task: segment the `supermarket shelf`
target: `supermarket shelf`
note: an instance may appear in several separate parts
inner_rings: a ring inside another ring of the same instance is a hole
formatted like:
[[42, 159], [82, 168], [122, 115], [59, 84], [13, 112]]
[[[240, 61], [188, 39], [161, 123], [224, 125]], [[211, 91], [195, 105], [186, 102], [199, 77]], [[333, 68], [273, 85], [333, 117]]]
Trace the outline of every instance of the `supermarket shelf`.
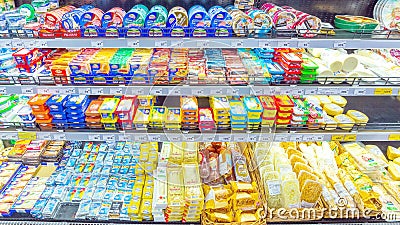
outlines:
[[49, 140], [66, 140], [89, 141], [127, 141], [146, 142], [150, 141], [159, 142], [203, 142], [220, 141], [227, 142], [231, 141], [240, 142], [266, 142], [275, 141], [279, 142], [294, 141], [328, 141], [332, 140], [339, 141], [400, 141], [400, 131], [391, 131], [369, 131], [347, 132], [340, 131], [334, 132], [326, 132], [322, 131], [318, 132], [307, 131], [301, 132], [279, 132], [275, 133], [267, 131], [248, 133], [243, 132], [217, 133], [195, 133], [151, 131], [151, 132], [130, 131], [130, 132], [117, 131], [111, 132], [104, 131], [84, 132], [47, 132], [43, 131], [37, 132], [19, 131], [1, 131], [0, 138], [6, 140], [12, 139]]
[[356, 96], [396, 96], [400, 95], [400, 86], [357, 86], [309, 85], [281, 85], [275, 86], [259, 85], [237, 86], [221, 85], [198, 85], [160, 86], [142, 85], [128, 86], [124, 85], [116, 86], [52, 86], [46, 85], [42, 86], [30, 85], [8, 85], [0, 86], [0, 94], [75, 94], [98, 95], [117, 95], [121, 94], [128, 95], [144, 95], [167, 96], [179, 96], [183, 95], [202, 96], [227, 95], [230, 96], [238, 95], [242, 96], [251, 95], [275, 95], [279, 94], [296, 95], [316, 95], [314, 94], [327, 95]]
[[7, 48], [31, 48], [35, 47], [40, 48], [88, 48], [92, 47], [99, 48], [153, 48], [157, 47], [168, 48], [277, 48], [281, 47], [306, 48], [342, 48], [353, 49], [376, 48], [400, 48], [400, 41], [393, 39], [385, 39], [379, 38], [375, 39], [369, 38], [350, 37], [346, 38], [318, 38], [312, 39], [290, 38], [256, 39], [258, 38], [238, 38], [234, 37], [230, 38], [171, 38], [164, 37], [156, 38], [149, 37], [135, 38], [84, 38], [64, 39], [60, 38], [48, 39], [16, 38], [0, 39], [0, 47]]

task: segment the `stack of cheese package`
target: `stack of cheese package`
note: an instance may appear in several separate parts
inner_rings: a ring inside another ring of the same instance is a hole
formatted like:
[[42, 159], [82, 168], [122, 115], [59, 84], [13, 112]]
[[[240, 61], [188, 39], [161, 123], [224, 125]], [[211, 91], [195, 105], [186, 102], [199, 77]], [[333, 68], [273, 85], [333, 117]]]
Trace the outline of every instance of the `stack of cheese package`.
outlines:
[[204, 203], [204, 197], [200, 177], [198, 161], [197, 157], [198, 153], [198, 143], [174, 143], [164, 142], [159, 158], [159, 162], [156, 174], [155, 189], [153, 205], [153, 217], [156, 222], [199, 222]]
[[365, 126], [369, 119], [365, 114], [359, 111], [355, 110], [348, 110], [344, 115], [344, 108], [347, 104], [347, 100], [343, 97], [338, 95], [333, 95], [329, 96], [323, 95], [318, 95], [314, 96], [307, 96], [306, 100], [314, 105], [318, 108], [318, 106], [322, 107], [323, 111], [323, 121], [324, 125], [323, 128], [327, 130], [333, 130], [338, 127], [345, 130], [351, 130], [354, 125]]
[[307, 164], [308, 164], [302, 153], [298, 149], [297, 151], [296, 143], [273, 143], [272, 147], [266, 146], [269, 144], [263, 143], [257, 143], [255, 147], [255, 154], [258, 162], [260, 174], [265, 186], [268, 206], [270, 208], [310, 208], [315, 207], [322, 193], [322, 186], [317, 176], [314, 172]]

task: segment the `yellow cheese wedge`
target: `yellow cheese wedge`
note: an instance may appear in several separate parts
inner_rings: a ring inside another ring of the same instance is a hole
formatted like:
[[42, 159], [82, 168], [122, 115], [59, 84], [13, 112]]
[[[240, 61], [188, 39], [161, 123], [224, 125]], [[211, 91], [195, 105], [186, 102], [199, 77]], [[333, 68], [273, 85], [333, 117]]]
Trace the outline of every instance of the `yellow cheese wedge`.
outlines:
[[354, 120], [357, 124], [365, 124], [367, 123], [369, 119], [368, 116], [367, 117], [364, 113], [354, 110], [348, 110], [346, 114], [348, 116]]
[[393, 180], [400, 181], [400, 165], [397, 165], [397, 164], [393, 162], [389, 162], [388, 171], [391, 175]]
[[347, 100], [343, 97], [339, 95], [333, 95], [329, 96], [329, 98], [330, 99], [332, 103], [339, 105], [341, 107], [345, 107], [347, 103]]
[[400, 165], [400, 157], [399, 157], [395, 159], [394, 158], [393, 162], [398, 165]]
[[351, 130], [353, 127], [355, 123], [355, 121], [351, 118], [349, 116], [342, 114], [338, 114], [340, 115], [336, 115], [334, 118], [338, 123], [338, 127], [345, 130]]
[[396, 158], [400, 157], [400, 150], [392, 146], [388, 146], [387, 151], [387, 155], [389, 159], [390, 160], [394, 160]]
[[323, 106], [323, 110], [326, 111], [327, 114], [331, 116], [335, 116], [343, 113], [344, 109], [338, 105], [333, 103], [328, 103], [330, 104], [326, 104]]

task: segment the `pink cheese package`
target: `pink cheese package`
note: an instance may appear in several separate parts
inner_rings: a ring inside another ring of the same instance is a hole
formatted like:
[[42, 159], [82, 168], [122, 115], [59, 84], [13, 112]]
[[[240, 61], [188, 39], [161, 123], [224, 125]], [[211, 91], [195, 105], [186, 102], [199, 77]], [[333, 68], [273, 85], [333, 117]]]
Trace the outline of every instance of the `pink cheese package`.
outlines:
[[200, 108], [199, 111], [199, 128], [201, 132], [207, 132], [216, 130], [216, 128], [213, 115], [212, 110], [211, 108]]
[[41, 19], [40, 20], [40, 27], [39, 36], [42, 37], [49, 37], [47, 38], [53, 37], [57, 37], [61, 35], [62, 34], [58, 32], [62, 26], [61, 21], [62, 23], [62, 16], [66, 13], [70, 12], [71, 11], [76, 8], [74, 6], [68, 5], [46, 13], [42, 15]]
[[99, 27], [100, 29], [102, 25], [101, 23], [104, 13], [101, 9], [97, 8], [93, 8], [83, 14], [82, 15], [80, 21], [80, 27], [83, 29], [82, 36], [87, 37], [95, 37], [99, 36]]

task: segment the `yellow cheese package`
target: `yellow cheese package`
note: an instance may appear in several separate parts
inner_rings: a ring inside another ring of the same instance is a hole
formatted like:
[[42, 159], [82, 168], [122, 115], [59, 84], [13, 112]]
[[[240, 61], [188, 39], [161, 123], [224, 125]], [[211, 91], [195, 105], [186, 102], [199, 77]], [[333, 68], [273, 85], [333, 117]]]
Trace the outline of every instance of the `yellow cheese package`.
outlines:
[[298, 162], [294, 164], [293, 171], [299, 176], [301, 171], [306, 171], [310, 173], [313, 173], [313, 169], [309, 166], [303, 163], [300, 163]]
[[281, 199], [282, 199], [281, 193], [282, 195], [281, 188], [281, 181], [279, 180], [267, 180], [269, 181], [265, 181], [265, 185], [267, 197], [267, 203], [269, 208], [280, 208], [282, 207], [282, 203]]
[[244, 192], [238, 192], [233, 194], [231, 200], [232, 198], [233, 206], [234, 208], [238, 208], [242, 206], [254, 205], [257, 203], [258, 199], [258, 193], [251, 193], [251, 194]]
[[388, 171], [390, 174], [393, 180], [398, 181], [400, 181], [400, 165], [397, 164], [393, 162], [389, 162]]
[[291, 180], [296, 179], [297, 181], [297, 176], [295, 172], [284, 172], [286, 173], [281, 173], [280, 175], [280, 179], [283, 181], [287, 180]]
[[302, 152], [291, 147], [292, 148], [288, 148], [286, 152], [289, 158], [293, 155], [296, 155], [300, 157], [304, 157], [303, 156]]
[[207, 214], [207, 217], [212, 221], [218, 223], [229, 223], [233, 222], [233, 215], [231, 211], [230, 211], [226, 213], [212, 212]]
[[300, 207], [300, 192], [299, 183], [297, 179], [290, 179], [282, 181], [282, 204], [284, 208], [296, 208]]
[[187, 163], [198, 163], [198, 142], [187, 142], [185, 147], [184, 150], [184, 162]]
[[255, 182], [250, 183], [246, 183], [242, 182], [241, 182], [234, 181], [230, 182], [233, 192], [241, 192], [252, 193], [256, 193], [257, 191], [257, 186]]
[[330, 97], [329, 95], [329, 100], [330, 98], [331, 102], [343, 108], [344, 107], [347, 105], [347, 100], [343, 97], [339, 95], [331, 95]]
[[313, 208], [319, 199], [322, 193], [322, 186], [318, 181], [310, 180], [306, 180], [303, 185], [302, 187], [300, 201], [301, 199], [301, 206], [304, 208]]
[[389, 160], [393, 160], [400, 157], [400, 149], [396, 148], [392, 146], [388, 146], [387, 149], [387, 155], [389, 159]]
[[351, 118], [349, 116], [342, 114], [338, 114], [340, 115], [336, 115], [334, 118], [338, 123], [338, 127], [344, 130], [351, 130], [353, 127], [355, 123], [355, 121]]
[[172, 143], [172, 147], [170, 151], [169, 160], [170, 163], [178, 164], [178, 165], [182, 164], [184, 156], [184, 149], [185, 143]]
[[332, 117], [328, 115], [324, 115], [324, 119], [322, 125], [323, 123], [323, 129], [328, 130], [335, 130], [337, 128], [338, 122]]
[[318, 181], [318, 177], [315, 175], [307, 171], [303, 170], [299, 172], [298, 178], [300, 186], [300, 190], [303, 191], [303, 187], [307, 180], [316, 181]]
[[228, 212], [230, 209], [231, 205], [229, 204], [229, 200], [232, 194], [232, 192], [229, 187], [230, 186], [226, 185], [218, 187], [213, 187], [206, 185], [203, 187], [205, 194], [205, 209], [208, 210], [217, 210], [220, 212]]
[[273, 172], [274, 170], [274, 166], [271, 164], [267, 165], [264, 165], [260, 166], [259, 170], [262, 177], [264, 177], [265, 173], [269, 172]]
[[299, 155], [293, 155], [291, 156], [290, 157], [290, 161], [292, 166], [296, 165], [294, 164], [297, 163], [302, 163], [306, 165], [309, 163], [302, 157], [297, 156]]
[[335, 116], [343, 113], [344, 109], [336, 104], [330, 103], [323, 105], [323, 109], [328, 115], [333, 116]]
[[203, 205], [204, 200], [203, 189], [200, 187], [202, 186], [186, 186], [185, 189], [185, 199], [187, 203], [187, 204], [194, 205]]
[[323, 106], [326, 104], [332, 103], [329, 97], [325, 95], [318, 95], [316, 96], [319, 100], [322, 107]]
[[240, 211], [235, 211], [235, 221], [241, 223], [246, 223], [255, 222], [260, 219], [262, 211], [262, 209], [258, 209], [257, 211], [253, 213], [245, 212], [238, 210]]
[[348, 110], [346, 114], [348, 116], [354, 120], [358, 125], [366, 125], [366, 124], [369, 120], [368, 115], [367, 117], [364, 113], [354, 110]]

